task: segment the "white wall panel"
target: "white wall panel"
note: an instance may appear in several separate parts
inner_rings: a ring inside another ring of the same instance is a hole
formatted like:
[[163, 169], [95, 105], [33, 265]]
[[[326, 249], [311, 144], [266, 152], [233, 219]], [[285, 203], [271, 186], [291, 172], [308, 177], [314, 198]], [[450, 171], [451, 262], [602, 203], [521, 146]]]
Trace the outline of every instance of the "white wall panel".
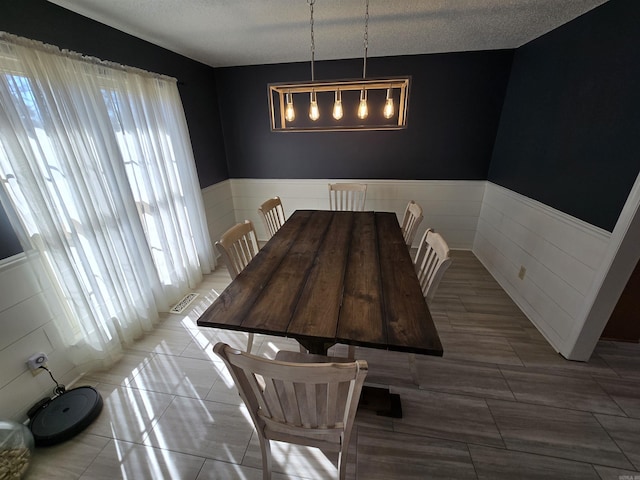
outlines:
[[1, 312], [3, 330], [3, 334], [0, 340], [0, 351], [26, 335], [50, 321], [50, 317], [44, 295], [39, 293], [26, 300], [21, 302]]
[[[607, 247], [610, 233], [499, 186], [488, 182], [486, 188], [473, 249], [474, 253], [529, 318], [547, 338], [557, 351], [561, 351], [574, 325], [582, 314], [585, 299]], [[522, 266], [526, 269], [525, 277], [521, 280], [518, 275]]]
[[25, 362], [32, 353], [43, 352], [50, 356], [53, 348], [43, 329], [41, 328], [11, 344], [0, 352], [2, 359], [2, 367], [0, 370], [0, 385], [5, 385], [24, 373], [27, 369]]
[[368, 185], [365, 208], [369, 210], [396, 212], [400, 222], [408, 201], [413, 199], [423, 207], [425, 218], [416, 237], [415, 243], [428, 226], [440, 231], [452, 248], [463, 249], [472, 249], [478, 218], [482, 204], [485, 181], [358, 180], [312, 179], [291, 180], [267, 179], [231, 179], [236, 223], [248, 219], [253, 222], [260, 240], [266, 240], [266, 233], [257, 211], [259, 205], [267, 199], [276, 196], [280, 196], [287, 216], [299, 209], [329, 209], [328, 183], [353, 182], [364, 183]]
[[2, 329], [0, 339], [0, 418], [9, 418], [21, 421], [29, 408], [39, 399], [51, 394], [54, 384], [45, 372], [34, 377], [28, 369], [25, 361], [33, 354], [41, 351], [49, 355], [49, 366], [58, 380], [66, 384], [78, 374], [68, 358], [66, 350], [53, 323], [53, 318], [62, 311], [47, 277], [39, 274], [40, 264], [36, 256], [29, 257], [23, 253], [0, 262], [0, 325]]
[[26, 255], [20, 254], [4, 260], [0, 263], [0, 270], [4, 273], [0, 275], [0, 292], [3, 292], [0, 296], [0, 312], [15, 304], [25, 300], [39, 292], [41, 289], [38, 280], [32, 270], [29, 266]]
[[202, 190], [203, 201], [207, 220], [209, 235], [213, 245], [226, 230], [235, 224], [234, 202], [232, 194], [231, 185], [229, 180], [224, 181], [210, 186]]
[[[25, 372], [0, 389], [0, 417], [4, 419], [13, 419], [17, 421], [22, 421], [26, 419], [26, 413], [32, 405], [46, 396], [51, 396], [54, 385], [46, 372], [35, 377], [29, 372]], [[56, 374], [57, 381], [61, 380]]]

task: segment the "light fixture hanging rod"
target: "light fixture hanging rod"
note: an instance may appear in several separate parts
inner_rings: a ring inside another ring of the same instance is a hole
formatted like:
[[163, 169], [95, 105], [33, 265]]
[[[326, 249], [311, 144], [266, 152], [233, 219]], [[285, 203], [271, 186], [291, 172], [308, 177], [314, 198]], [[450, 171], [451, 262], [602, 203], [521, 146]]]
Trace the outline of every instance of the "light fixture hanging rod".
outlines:
[[363, 69], [363, 73], [362, 78], [365, 79], [366, 77], [367, 53], [368, 53], [368, 33], [369, 11], [369, 0], [365, 0], [365, 18], [364, 41], [364, 48]]
[[313, 81], [315, 80], [314, 71], [315, 46], [314, 31], [314, 15], [313, 17], [315, 0], [308, 0], [310, 8], [310, 26], [311, 48], [311, 80]]

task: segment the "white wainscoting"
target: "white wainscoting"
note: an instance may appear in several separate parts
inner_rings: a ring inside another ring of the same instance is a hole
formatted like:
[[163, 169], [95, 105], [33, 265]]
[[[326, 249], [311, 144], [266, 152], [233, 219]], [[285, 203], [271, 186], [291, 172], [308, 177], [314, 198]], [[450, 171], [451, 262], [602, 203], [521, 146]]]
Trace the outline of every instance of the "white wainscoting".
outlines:
[[[609, 243], [609, 233], [489, 182], [481, 181], [432, 181], [362, 180], [369, 185], [366, 204], [367, 210], [395, 211], [400, 218], [408, 201], [413, 199], [424, 207], [425, 217], [418, 237], [428, 225], [441, 232], [453, 249], [471, 249], [557, 351], [564, 353], [567, 337], [584, 311], [582, 307]], [[43, 351], [49, 355], [51, 368], [58, 380], [68, 385], [78, 373], [69, 360], [52, 320], [60, 313], [52, 289], [37, 260], [20, 254], [0, 262], [0, 366], [0, 417], [21, 420], [30, 406], [45, 395], [50, 395], [54, 385], [45, 371], [34, 378], [24, 363], [32, 353]], [[260, 239], [266, 239], [264, 228], [258, 217], [257, 208], [265, 199], [278, 195], [282, 198], [287, 215], [298, 209], [328, 209], [328, 183], [354, 180], [296, 180], [230, 179], [202, 190], [211, 240], [215, 242], [226, 229], [247, 218], [254, 222]], [[520, 280], [517, 275], [522, 265], [527, 269], [524, 279]]]
[[37, 401], [45, 396], [51, 396], [55, 385], [45, 371], [34, 377], [25, 364], [27, 360], [33, 353], [44, 352], [49, 356], [49, 367], [58, 381], [68, 385], [78, 374], [68, 358], [57, 331], [52, 321], [61, 311], [47, 277], [38, 273], [43, 271], [37, 258], [20, 254], [0, 261], [0, 324], [3, 328], [0, 340], [0, 418], [22, 421], [28, 409]]
[[[566, 343], [576, 322], [581, 321], [584, 303], [606, 251], [611, 233], [487, 181], [473, 252], [557, 351], [566, 355]], [[523, 279], [518, 278], [521, 267], [527, 269]]]
[[234, 201], [233, 199], [230, 180], [226, 180], [210, 186], [202, 190], [202, 194], [203, 200], [210, 238], [213, 244], [218, 240], [225, 231], [236, 223], [236, 217], [234, 211]]
[[[328, 183], [353, 182], [364, 183], [368, 185], [365, 208], [367, 210], [396, 212], [400, 222], [408, 201], [415, 200], [424, 209], [424, 219], [416, 236], [415, 243], [419, 241], [421, 235], [427, 227], [433, 228], [441, 233], [452, 248], [470, 250], [473, 245], [486, 181], [378, 180], [334, 180], [322, 179], [318, 180], [276, 179], [231, 179], [231, 188], [236, 221], [240, 222], [248, 219], [253, 222], [259, 239], [265, 240], [267, 235], [257, 209], [267, 199], [276, 196], [281, 197], [287, 217], [298, 209], [329, 209]], [[218, 237], [211, 236], [214, 243]]]

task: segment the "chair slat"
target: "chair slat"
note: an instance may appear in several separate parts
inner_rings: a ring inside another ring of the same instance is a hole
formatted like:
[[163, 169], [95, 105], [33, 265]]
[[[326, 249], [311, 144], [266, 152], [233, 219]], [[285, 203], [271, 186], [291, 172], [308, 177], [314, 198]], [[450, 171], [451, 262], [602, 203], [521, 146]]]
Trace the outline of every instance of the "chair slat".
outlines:
[[295, 384], [289, 381], [280, 382], [279, 394], [280, 400], [286, 415], [287, 423], [297, 426], [302, 426], [302, 423], [300, 411], [301, 407], [298, 396], [296, 393]]
[[285, 408], [278, 393], [277, 380], [269, 377], [264, 377], [265, 381], [265, 387], [261, 394], [262, 397], [267, 406], [264, 410], [262, 414], [279, 422], [286, 423], [286, 417]]
[[318, 416], [317, 414], [317, 419], [318, 423], [317, 428], [322, 429], [329, 428], [329, 423], [328, 417], [329, 417], [327, 397], [328, 399], [328, 384], [325, 383], [321, 384], [317, 384], [316, 387], [316, 405]]
[[305, 385], [307, 406], [307, 411], [305, 412], [308, 419], [306, 425], [310, 428], [316, 428], [318, 425], [316, 386], [315, 384], [306, 383]]
[[337, 417], [337, 411], [338, 395], [339, 383], [332, 382], [327, 384], [327, 415], [326, 422], [329, 427], [335, 426], [336, 421], [342, 421], [342, 419]]
[[[245, 379], [250, 390], [253, 395], [254, 400], [257, 404], [259, 409], [265, 412], [265, 414], [271, 417], [278, 414], [271, 411], [270, 402], [267, 402], [263, 394], [265, 389], [264, 378], [261, 377], [262, 383], [256, 375], [251, 372], [234, 367], [237, 377]], [[238, 387], [241, 392], [243, 391], [247, 392], [247, 387]]]

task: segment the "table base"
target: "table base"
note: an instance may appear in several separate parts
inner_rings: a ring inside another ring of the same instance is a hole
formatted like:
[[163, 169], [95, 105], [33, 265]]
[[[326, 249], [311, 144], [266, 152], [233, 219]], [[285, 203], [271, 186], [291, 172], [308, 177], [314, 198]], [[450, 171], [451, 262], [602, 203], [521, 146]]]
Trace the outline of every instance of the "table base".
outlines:
[[392, 418], [402, 418], [402, 409], [400, 395], [390, 393], [389, 389], [364, 385], [362, 389], [360, 400], [358, 408], [363, 410], [374, 411], [379, 416], [384, 416]]
[[[362, 389], [360, 400], [358, 408], [363, 410], [374, 411], [379, 416], [384, 416], [392, 418], [402, 418], [402, 411], [401, 402], [399, 394], [392, 394], [387, 388], [369, 386], [365, 385]], [[308, 350], [309, 354], [313, 354], [326, 356], [328, 349], [336, 343], [320, 341], [312, 339], [305, 339], [297, 338], [298, 342]]]

